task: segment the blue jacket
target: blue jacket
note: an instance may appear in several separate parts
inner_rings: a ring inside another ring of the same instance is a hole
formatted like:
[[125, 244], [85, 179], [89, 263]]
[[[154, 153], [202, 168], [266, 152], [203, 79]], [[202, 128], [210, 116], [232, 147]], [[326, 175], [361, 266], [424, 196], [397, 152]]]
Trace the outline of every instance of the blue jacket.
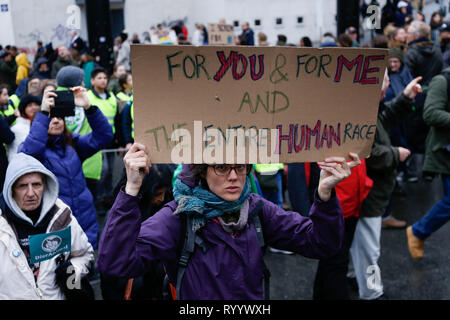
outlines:
[[51, 119], [42, 112], [37, 114], [32, 124], [29, 134], [26, 139], [19, 147], [18, 151], [31, 155], [37, 159], [56, 176], [60, 187], [58, 197], [71, 208], [74, 215], [87, 236], [95, 250], [97, 247], [97, 237], [99, 229], [93, 196], [87, 187], [85, 178], [82, 168], [82, 162], [109, 144], [113, 137], [112, 129], [106, 118], [97, 107], [92, 106], [86, 113], [88, 121], [93, 131], [86, 135], [81, 136], [72, 132], [72, 146], [64, 144], [64, 135], [54, 136], [48, 136], [48, 130], [49, 124]]
[[386, 95], [382, 102], [387, 102], [393, 99], [398, 96], [413, 79], [413, 77], [406, 65], [402, 64], [401, 68], [400, 68], [399, 72], [394, 73], [390, 73], [389, 76], [390, 84], [386, 92]]

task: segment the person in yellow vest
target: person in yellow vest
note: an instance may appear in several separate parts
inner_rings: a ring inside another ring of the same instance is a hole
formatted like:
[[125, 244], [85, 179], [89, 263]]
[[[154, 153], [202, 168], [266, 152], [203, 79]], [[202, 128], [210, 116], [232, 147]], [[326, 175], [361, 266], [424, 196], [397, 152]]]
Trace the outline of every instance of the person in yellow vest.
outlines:
[[132, 77], [131, 73], [127, 72], [128, 73], [122, 74], [119, 78], [119, 84], [120, 90], [116, 95], [117, 99], [120, 101], [124, 101], [126, 102], [133, 101], [133, 86]]
[[119, 127], [116, 129], [120, 130], [121, 141], [121, 145], [124, 145], [128, 150], [134, 141], [134, 127], [131, 112], [133, 108], [133, 86], [132, 77], [131, 73], [128, 72], [119, 76], [119, 84], [120, 90], [116, 96], [120, 102], [124, 103], [124, 106], [121, 112], [120, 121], [120, 129]]
[[[101, 67], [96, 67], [91, 74], [91, 88], [88, 92], [88, 97], [91, 104], [98, 106], [107, 119], [113, 130], [115, 138], [106, 149], [113, 149], [117, 147], [117, 136], [116, 127], [118, 120], [118, 108], [117, 99], [115, 95], [107, 89], [108, 77], [106, 70]], [[105, 210], [109, 209], [113, 202], [112, 191], [113, 191], [112, 178], [115, 153], [111, 152], [106, 153], [102, 159], [101, 151], [92, 157], [86, 160], [83, 164], [83, 169], [86, 177], [97, 180], [97, 188], [96, 197], [97, 201], [102, 199]]]
[[20, 100], [18, 96], [14, 94], [9, 97], [8, 94], [8, 90], [6, 86], [0, 84], [0, 114], [4, 117], [10, 127], [14, 123], [16, 119], [20, 114], [18, 110], [18, 105], [19, 107]]

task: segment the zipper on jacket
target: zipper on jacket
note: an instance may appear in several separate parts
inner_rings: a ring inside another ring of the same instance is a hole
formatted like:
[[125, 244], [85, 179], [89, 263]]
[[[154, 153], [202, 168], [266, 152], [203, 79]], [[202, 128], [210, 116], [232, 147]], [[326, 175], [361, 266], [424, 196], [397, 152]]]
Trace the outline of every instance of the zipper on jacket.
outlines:
[[36, 289], [35, 289], [37, 293], [38, 294], [40, 299], [43, 299], [43, 294], [39, 287], [37, 286], [37, 282], [36, 285]]

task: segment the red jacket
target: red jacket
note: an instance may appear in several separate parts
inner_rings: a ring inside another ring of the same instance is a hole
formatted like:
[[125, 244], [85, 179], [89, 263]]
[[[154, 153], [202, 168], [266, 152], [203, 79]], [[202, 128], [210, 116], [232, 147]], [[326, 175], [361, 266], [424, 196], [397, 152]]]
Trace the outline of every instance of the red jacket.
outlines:
[[[351, 175], [346, 179], [337, 185], [335, 189], [338, 198], [341, 205], [344, 218], [347, 218], [353, 216], [358, 217], [362, 207], [362, 203], [369, 193], [373, 185], [373, 181], [367, 176], [366, 165], [365, 159], [361, 159], [361, 164], [351, 170]], [[307, 184], [309, 185], [310, 169], [310, 164], [305, 162], [305, 172], [307, 180]]]

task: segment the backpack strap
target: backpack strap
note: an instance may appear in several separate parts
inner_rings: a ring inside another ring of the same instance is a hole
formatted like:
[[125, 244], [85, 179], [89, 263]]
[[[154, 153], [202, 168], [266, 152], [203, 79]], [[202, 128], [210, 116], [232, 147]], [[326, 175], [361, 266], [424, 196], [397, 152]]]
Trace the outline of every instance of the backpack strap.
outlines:
[[[264, 201], [259, 201], [256, 206], [249, 215], [249, 219], [253, 221], [257, 235], [258, 241], [262, 251], [263, 255], [264, 255], [266, 247], [263, 234], [263, 230], [261, 222], [262, 208], [264, 204]], [[264, 258], [262, 259], [263, 269], [263, 282], [264, 300], [270, 300], [270, 278], [271, 274], [269, 269], [266, 264]]]
[[[178, 263], [176, 290], [176, 299], [180, 300], [180, 293], [181, 283], [189, 261], [195, 249], [195, 245], [198, 245], [204, 253], [208, 250], [208, 247], [204, 240], [192, 230], [193, 221], [192, 217], [187, 216], [185, 222], [185, 237], [183, 246]], [[262, 213], [263, 201], [259, 201], [254, 209], [249, 214], [249, 222], [252, 221], [255, 227], [260, 247], [264, 254], [265, 249], [266, 247], [264, 239], [260, 216]], [[262, 258], [264, 281], [264, 300], [270, 300], [270, 272], [264, 260]]]
[[186, 217], [186, 226], [185, 237], [183, 247], [178, 263], [177, 277], [176, 286], [176, 299], [179, 300], [180, 298], [180, 293], [181, 283], [189, 261], [192, 254], [193, 254], [195, 247], [195, 234], [192, 228], [192, 224], [193, 220], [190, 217]]

